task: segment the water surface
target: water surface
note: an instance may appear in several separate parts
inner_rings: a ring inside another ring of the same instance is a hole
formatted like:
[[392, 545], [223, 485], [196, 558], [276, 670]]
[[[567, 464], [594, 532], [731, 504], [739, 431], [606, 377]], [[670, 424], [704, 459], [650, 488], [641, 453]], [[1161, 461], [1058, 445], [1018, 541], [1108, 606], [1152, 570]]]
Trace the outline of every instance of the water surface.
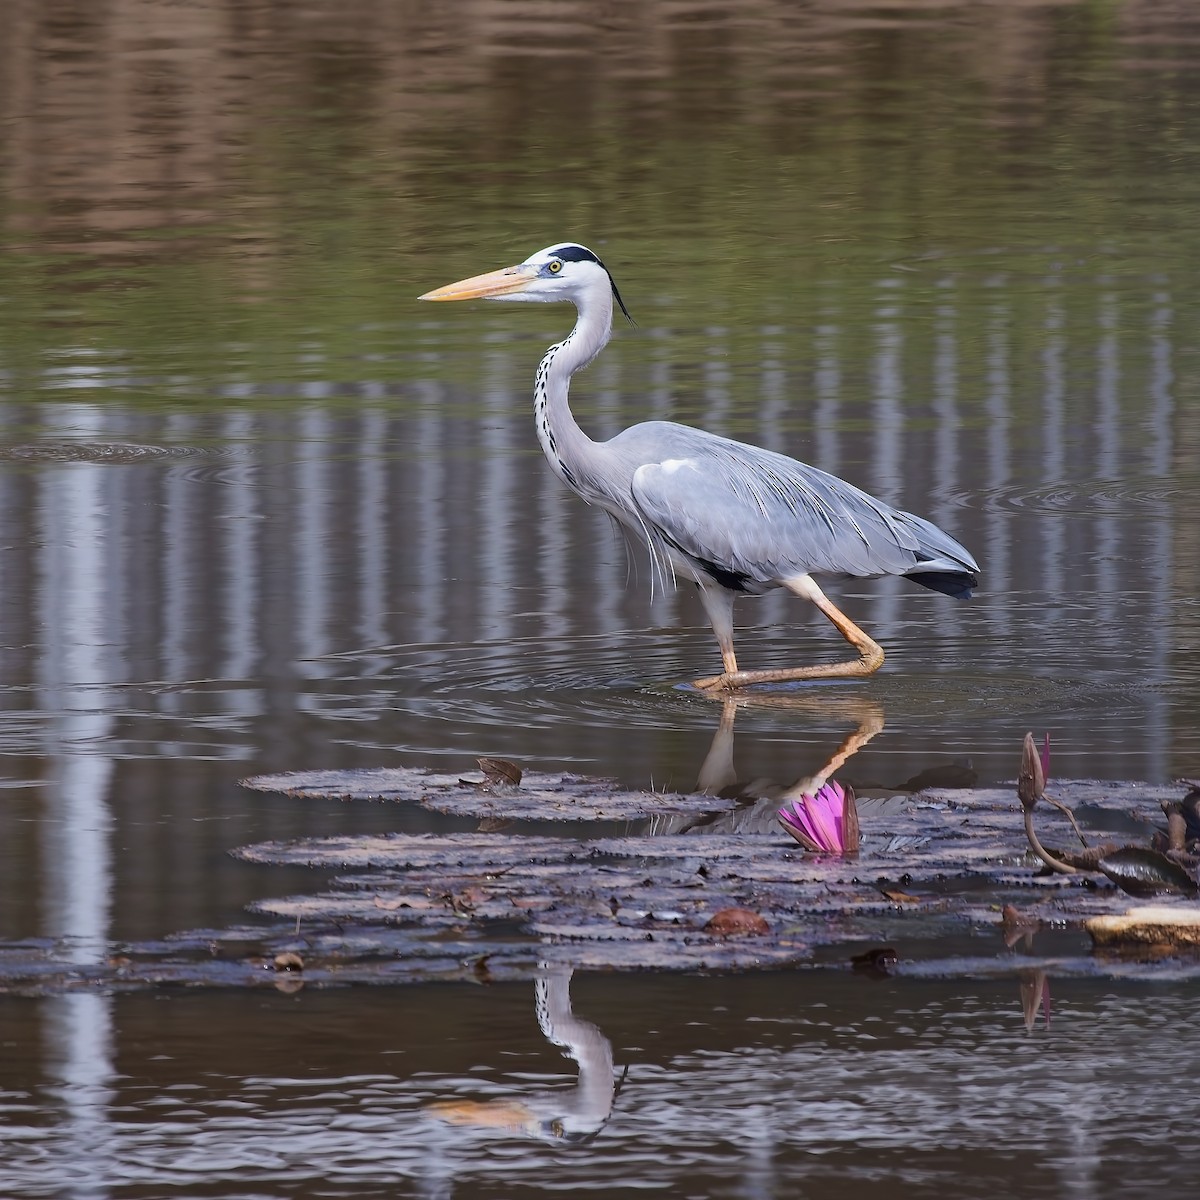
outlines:
[[[244, 3], [6, 5], [0, 34], [0, 938], [46, 938], [87, 962], [121, 941], [238, 921], [243, 902], [298, 887], [294, 876], [233, 863], [226, 850], [259, 838], [424, 826], [412, 813], [248, 796], [235, 781], [255, 771], [413, 763], [466, 771], [479, 753], [615, 776], [636, 787], [692, 787], [720, 723], [721, 707], [675, 685], [716, 669], [716, 646], [693, 594], [652, 588], [646, 559], [554, 481], [533, 439], [530, 390], [539, 355], [569, 327], [568, 309], [417, 305], [418, 293], [573, 237], [603, 254], [636, 318], [573, 389], [579, 421], [597, 438], [647, 416], [679, 419], [800, 456], [944, 525], [979, 557], [983, 587], [964, 605], [891, 580], [830, 588], [889, 654], [873, 680], [792, 689], [737, 711], [735, 763], [740, 778], [789, 781], [814, 771], [866, 717], [884, 727], [846, 768], [847, 778], [891, 786], [935, 765], [968, 759], [982, 783], [1013, 777], [1024, 730], [1051, 731], [1055, 773], [1159, 781], [1200, 773], [1195, 427], [1200, 125], [1197, 20], [1188, 4], [813, 5], [650, 3], [615, 12], [586, 0], [552, 4]], [[156, 997], [13, 1002], [23, 1060], [37, 1112], [69, 1028], [82, 1061], [121, 1061], [127, 1039], [151, 1040]], [[796, 600], [773, 596], [740, 605], [739, 657], [747, 667], [840, 654], [837, 634]], [[416, 990], [396, 996], [292, 997], [327, 1013], [318, 1042], [359, 1023], [358, 1005], [411, 1008], [421, 1041], [469, 1019]], [[750, 1185], [708, 1156], [694, 1170], [697, 1190], [769, 1194], [797, 1165]], [[766, 1012], [766, 984], [637, 982], [634, 991], [744, 989], [746, 1011]], [[216, 1071], [215, 1097], [283, 1070], [242, 1056]], [[123, 1194], [115, 1173], [59, 1178], [37, 1194]], [[208, 1034], [242, 1020], [235, 996], [190, 1008]], [[837, 995], [847, 1029], [881, 1019], [872, 994]], [[459, 1073], [502, 1053], [480, 1018]], [[706, 1064], [698, 1039], [670, 1067], [694, 1088]], [[234, 1194], [218, 1170], [177, 1185], [192, 1194]], [[128, 1154], [170, 1164], [156, 1125]], [[1163, 985], [1164, 1012], [1195, 1006], [1187, 984]], [[1170, 1127], [1119, 1133], [1152, 1140], [1168, 1172]], [[1121, 1023], [1105, 1042], [1132, 1061], [1139, 1040]], [[604, 985], [600, 1023], [621, 1010], [617, 985]], [[928, 984], [941, 1012], [960, 1003], [953, 986]], [[1153, 1094], [1125, 1081], [1126, 1119]], [[767, 1153], [762, 1140], [729, 1148], [730, 1162]], [[130, 1195], [166, 1189], [152, 1164]], [[1102, 990], [1080, 1002], [1091, 1021], [1109, 1004]], [[107, 1122], [111, 1063], [95, 1076]], [[958, 1163], [977, 1162], [982, 1116]], [[279, 1175], [262, 1194], [303, 1194]], [[804, 996], [835, 986], [808, 974]]]

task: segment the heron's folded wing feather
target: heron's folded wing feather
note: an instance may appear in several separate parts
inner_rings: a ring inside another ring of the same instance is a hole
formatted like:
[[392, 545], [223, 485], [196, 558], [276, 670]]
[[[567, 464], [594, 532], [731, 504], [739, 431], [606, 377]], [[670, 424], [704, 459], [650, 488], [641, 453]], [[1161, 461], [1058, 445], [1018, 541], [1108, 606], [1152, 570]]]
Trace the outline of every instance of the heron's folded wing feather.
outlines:
[[969, 555], [959, 544], [925, 520], [891, 507], [831, 475], [781, 455], [721, 439], [705, 440], [677, 457], [643, 465], [633, 475], [633, 496], [644, 518], [686, 555], [766, 583], [804, 572], [853, 576], [900, 574], [916, 569], [959, 569], [973, 565]]

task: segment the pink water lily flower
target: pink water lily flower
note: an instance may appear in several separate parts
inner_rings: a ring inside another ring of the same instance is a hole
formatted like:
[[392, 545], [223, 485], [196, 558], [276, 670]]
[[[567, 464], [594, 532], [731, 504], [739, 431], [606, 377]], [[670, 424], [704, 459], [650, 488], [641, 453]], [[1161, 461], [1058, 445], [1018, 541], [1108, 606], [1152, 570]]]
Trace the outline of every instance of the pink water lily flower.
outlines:
[[815, 796], [804, 794], [797, 800], [791, 800], [778, 810], [778, 819], [785, 830], [807, 849], [815, 853], [842, 855], [857, 853], [859, 846], [859, 825], [854, 794], [852, 789], [831, 781], [818, 789]]

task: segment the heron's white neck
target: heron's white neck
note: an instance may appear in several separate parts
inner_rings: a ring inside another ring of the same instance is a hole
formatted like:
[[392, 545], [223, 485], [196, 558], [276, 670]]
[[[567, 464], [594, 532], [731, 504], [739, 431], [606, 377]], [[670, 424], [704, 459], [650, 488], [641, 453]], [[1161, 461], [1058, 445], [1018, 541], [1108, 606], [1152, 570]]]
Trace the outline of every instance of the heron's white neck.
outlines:
[[611, 288], [606, 284], [590, 288], [576, 299], [578, 318], [573, 330], [564, 340], [550, 347], [539, 365], [535, 382], [535, 418], [538, 439], [548, 460], [563, 480], [587, 501], [597, 498], [596, 481], [590, 468], [598, 447], [581, 429], [572, 415], [568, 400], [569, 383], [574, 373], [588, 365], [611, 339], [613, 301]]

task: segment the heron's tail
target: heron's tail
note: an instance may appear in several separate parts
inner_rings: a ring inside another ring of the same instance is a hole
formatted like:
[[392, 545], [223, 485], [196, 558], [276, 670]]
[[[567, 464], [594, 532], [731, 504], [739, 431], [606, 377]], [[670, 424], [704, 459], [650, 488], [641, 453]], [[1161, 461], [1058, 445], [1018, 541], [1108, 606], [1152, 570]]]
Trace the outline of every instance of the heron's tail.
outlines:
[[978, 586], [978, 579], [974, 574], [964, 571], [960, 572], [932, 570], [907, 573], [904, 577], [922, 586], [958, 599], [970, 599], [974, 588]]

